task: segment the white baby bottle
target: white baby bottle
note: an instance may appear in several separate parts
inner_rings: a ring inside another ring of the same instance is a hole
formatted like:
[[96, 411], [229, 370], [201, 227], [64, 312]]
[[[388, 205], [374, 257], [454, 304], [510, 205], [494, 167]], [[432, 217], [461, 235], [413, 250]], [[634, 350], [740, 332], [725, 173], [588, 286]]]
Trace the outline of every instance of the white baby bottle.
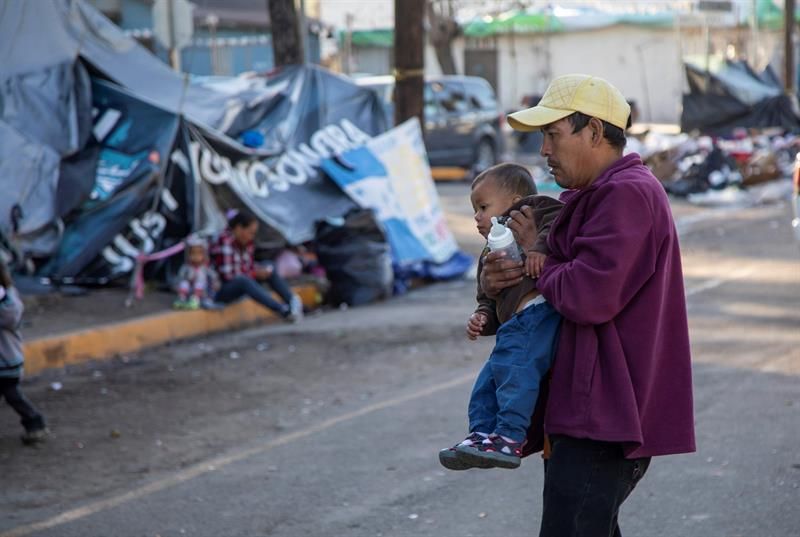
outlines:
[[505, 251], [508, 259], [517, 261], [521, 261], [521, 254], [518, 246], [514, 238], [512, 231], [498, 221], [497, 217], [491, 217], [492, 226], [488, 238], [488, 247], [492, 252], [499, 251]]

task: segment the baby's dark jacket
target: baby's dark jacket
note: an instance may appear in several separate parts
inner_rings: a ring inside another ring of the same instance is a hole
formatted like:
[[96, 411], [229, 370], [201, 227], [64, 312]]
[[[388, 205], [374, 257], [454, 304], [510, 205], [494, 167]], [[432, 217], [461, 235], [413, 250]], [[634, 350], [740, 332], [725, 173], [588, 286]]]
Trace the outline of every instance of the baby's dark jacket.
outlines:
[[[498, 296], [493, 299], [487, 296], [481, 287], [480, 278], [485, 257], [489, 252], [487, 245], [479, 258], [477, 284], [477, 298], [478, 306], [474, 312], [486, 314], [487, 320], [481, 335], [491, 335], [495, 334], [500, 325], [508, 320], [513, 316], [520, 304], [521, 299], [537, 289], [535, 279], [525, 278], [519, 284], [502, 290]], [[533, 218], [538, 232], [536, 241], [531, 250], [547, 255], [550, 253], [547, 246], [547, 235], [554, 220], [563, 206], [562, 202], [554, 198], [540, 195], [533, 195], [522, 199], [513, 205], [503, 216], [507, 216], [512, 210], [519, 210], [522, 206], [527, 205], [533, 209]]]

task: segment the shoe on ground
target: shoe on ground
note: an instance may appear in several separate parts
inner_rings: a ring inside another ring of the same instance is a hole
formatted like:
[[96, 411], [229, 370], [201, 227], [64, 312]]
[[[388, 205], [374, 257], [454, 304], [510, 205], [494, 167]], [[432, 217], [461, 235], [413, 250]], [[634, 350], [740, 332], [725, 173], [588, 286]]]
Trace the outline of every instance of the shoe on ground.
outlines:
[[201, 305], [201, 303], [198, 297], [196, 296], [192, 296], [186, 303], [185, 309], [190, 310], [196, 310], [200, 309]]
[[450, 448], [443, 449], [439, 451], [439, 461], [441, 465], [450, 470], [459, 471], [474, 468], [489, 468], [492, 466], [484, 461], [478, 461], [478, 465], [461, 456], [457, 448], [462, 447], [468, 447], [473, 446], [482, 442], [487, 437], [476, 432], [472, 432], [464, 440]]
[[187, 309], [187, 307], [188, 301], [184, 299], [178, 299], [174, 301], [172, 305], [173, 309], [182, 310]]
[[476, 466], [483, 464], [488, 466], [478, 466], [481, 467], [493, 467], [510, 469], [514, 469], [519, 467], [521, 463], [521, 459], [524, 442], [510, 442], [506, 440], [501, 436], [496, 434], [492, 434], [486, 439], [480, 443], [467, 446], [456, 446], [455, 450], [459, 456], [467, 462]]
[[292, 322], [297, 322], [303, 319], [304, 314], [303, 309], [303, 304], [301, 298], [296, 294], [292, 296], [289, 305], [289, 312], [288, 319]]
[[200, 308], [207, 310], [220, 310], [225, 308], [225, 304], [219, 303], [212, 300], [208, 298], [205, 298], [200, 301]]
[[38, 445], [45, 442], [50, 433], [46, 427], [42, 429], [38, 429], [27, 431], [21, 436], [21, 440], [25, 445], [29, 446], [33, 446]]

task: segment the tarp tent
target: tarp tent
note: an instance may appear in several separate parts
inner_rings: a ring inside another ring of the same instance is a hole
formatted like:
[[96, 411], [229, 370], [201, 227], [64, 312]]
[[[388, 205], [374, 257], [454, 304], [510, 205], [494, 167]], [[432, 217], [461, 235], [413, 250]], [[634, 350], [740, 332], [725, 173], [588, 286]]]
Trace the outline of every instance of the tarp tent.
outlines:
[[[325, 162], [364, 145], [387, 128], [377, 95], [317, 66], [290, 67], [269, 75], [222, 79], [190, 79], [177, 75], [82, 0], [56, 0], [46, 3], [4, 2], [0, 15], [0, 129], [0, 181], [9, 196], [0, 201], [0, 229], [25, 256], [36, 260], [37, 274], [54, 282], [102, 284], [130, 274], [138, 257], [174, 245], [194, 231], [222, 229], [222, 209], [248, 207], [265, 225], [259, 239], [264, 246], [296, 245], [314, 238], [317, 222], [344, 215], [360, 204], [322, 172]], [[441, 263], [457, 250], [449, 233], [430, 233], [433, 225], [446, 230], [435, 199], [422, 227], [411, 229], [418, 236], [432, 236], [417, 261]], [[418, 126], [406, 143], [407, 156], [422, 147], [423, 174], [430, 180]], [[388, 152], [385, 158], [408, 162]]]
[[6, 85], [33, 88], [33, 84], [26, 84], [30, 76], [41, 82], [46, 76], [46, 84], [40, 85], [37, 93], [51, 95], [56, 89], [66, 87], [59, 80], [74, 67], [78, 59], [83, 59], [89, 66], [141, 98], [167, 110], [213, 128], [226, 129], [226, 118], [236, 114], [243, 107], [243, 102], [228, 95], [222, 95], [202, 86], [190, 84], [188, 79], [177, 74], [87, 3], [77, 0], [53, 0], [46, 2], [19, 2], [12, 0], [3, 0], [0, 17], [0, 75], [5, 82], [3, 93], [5, 99]]
[[92, 132], [96, 122], [93, 113], [92, 78], [105, 78], [134, 91], [136, 98], [178, 115], [183, 113], [195, 121], [214, 127], [220, 126], [242, 103], [204, 88], [190, 85], [90, 6], [80, 1], [22, 2], [3, 0], [0, 16], [0, 135], [3, 141], [0, 151], [0, 183], [8, 194], [0, 202], [0, 232], [14, 236], [14, 244], [28, 256], [49, 257], [58, 247], [63, 226], [62, 218], [76, 210], [94, 188], [98, 151]]
[[[319, 171], [319, 161], [354, 146], [387, 129], [375, 94], [316, 66], [287, 68], [275, 74], [232, 81], [191, 81], [178, 75], [88, 5], [78, 0], [58, 0], [44, 4], [5, 2], [0, 15], [0, 136], [0, 178], [8, 195], [0, 203], [0, 230], [25, 254], [43, 260], [38, 273], [56, 280], [76, 280], [101, 283], [130, 272], [135, 257], [178, 241], [191, 230], [220, 224], [217, 206], [247, 206], [268, 225], [265, 237], [294, 244], [313, 238], [315, 219], [342, 214], [356, 205]], [[244, 131], [259, 131], [264, 142], [260, 148], [246, 148], [235, 140]]]
[[[190, 128], [191, 148], [190, 157], [196, 173], [221, 197], [239, 200], [290, 243], [297, 244], [314, 238], [315, 220], [343, 214], [355, 206], [338, 187], [320, 172], [319, 165], [322, 160], [362, 144], [371, 137], [386, 130], [386, 124], [377, 97], [372, 91], [356, 85], [349, 80], [314, 66], [287, 68], [273, 75], [241, 82], [246, 88], [238, 88], [236, 95], [246, 96], [247, 107], [232, 121], [225, 134], [197, 125]], [[263, 143], [256, 151], [236, 141], [247, 132], [257, 132]]]
[[773, 72], [769, 69], [758, 75], [744, 62], [727, 60], [712, 65], [708, 71], [695, 63], [685, 61], [685, 68], [689, 90], [683, 97], [683, 107], [681, 117], [681, 131], [688, 132], [695, 130], [712, 135], [728, 135], [737, 127], [754, 128], [779, 127], [791, 132], [800, 129], [800, 119], [794, 109], [789, 97], [785, 95]]
[[93, 78], [91, 86], [92, 104], [95, 118], [91, 142], [72, 159], [80, 161], [86, 154], [96, 155], [96, 165], [89, 176], [92, 180], [90, 191], [77, 208], [65, 217], [66, 228], [56, 250], [38, 272], [56, 280], [73, 279], [100, 284], [132, 271], [138, 253], [151, 253], [167, 243], [178, 242], [197, 225], [194, 204], [198, 197], [191, 177], [176, 173], [168, 158], [186, 146], [183, 122], [179, 116], [141, 100], [123, 88], [108, 81]]

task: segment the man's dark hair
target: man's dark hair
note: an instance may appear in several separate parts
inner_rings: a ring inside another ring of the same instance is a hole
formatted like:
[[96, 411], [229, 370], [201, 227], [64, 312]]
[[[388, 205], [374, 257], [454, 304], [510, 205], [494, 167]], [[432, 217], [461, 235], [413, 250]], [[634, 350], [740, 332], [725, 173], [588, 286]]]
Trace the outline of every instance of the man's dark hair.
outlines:
[[[608, 140], [610, 145], [618, 149], [624, 149], [627, 141], [624, 130], [601, 119], [603, 126], [603, 137]], [[573, 127], [573, 134], [578, 132], [587, 126], [592, 116], [587, 115], [580, 112], [576, 112], [567, 117]], [[631, 118], [629, 114], [627, 122], [626, 128], [631, 126]]]
[[248, 212], [241, 210], [236, 210], [228, 219], [228, 225], [230, 229], [234, 229], [238, 227], [247, 227], [251, 225], [256, 219], [254, 215]]
[[511, 163], [501, 163], [487, 169], [478, 175], [473, 181], [471, 187], [474, 190], [477, 185], [487, 179], [491, 179], [502, 189], [513, 194], [524, 197], [537, 194], [538, 192], [535, 182], [529, 170], [522, 165]]

